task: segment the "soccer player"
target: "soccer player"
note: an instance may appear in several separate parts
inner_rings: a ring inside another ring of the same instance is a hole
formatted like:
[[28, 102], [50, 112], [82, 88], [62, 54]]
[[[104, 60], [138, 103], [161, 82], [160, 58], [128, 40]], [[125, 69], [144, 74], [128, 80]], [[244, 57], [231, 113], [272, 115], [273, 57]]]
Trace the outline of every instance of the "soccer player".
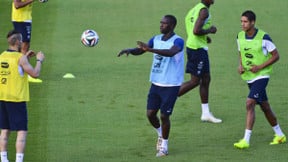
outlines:
[[8, 162], [7, 153], [7, 149], [9, 136], [11, 131], [17, 131], [16, 148], [16, 162], [22, 162], [24, 157], [24, 151], [26, 143], [27, 127], [28, 120], [26, 102], [29, 101], [29, 93], [28, 74], [33, 77], [37, 77], [39, 76], [43, 60], [44, 60], [44, 55], [41, 51], [36, 54], [37, 62], [34, 69], [28, 60], [29, 55], [35, 55], [33, 51], [29, 51], [25, 54], [21, 54], [22, 36], [20, 32], [13, 30], [7, 34], [7, 38], [9, 46], [8, 50], [4, 51], [0, 56], [0, 123], [0, 127], [1, 131], [0, 140], [0, 146], [1, 162]]
[[[19, 31], [22, 35], [23, 39], [23, 44], [21, 50], [22, 53], [25, 54], [27, 53], [30, 47], [31, 34], [32, 30], [32, 2], [33, 4], [34, 0], [13, 0], [12, 5], [12, 22], [15, 30]], [[42, 83], [42, 80], [38, 78], [34, 78], [29, 76], [28, 78], [29, 82], [40, 83]]]
[[211, 16], [209, 10], [210, 5], [214, 4], [214, 0], [203, 0], [189, 11], [185, 18], [186, 30], [188, 36], [186, 44], [187, 59], [186, 72], [190, 74], [191, 78], [190, 80], [182, 84], [179, 92], [179, 96], [181, 96], [199, 85], [200, 85], [200, 93], [202, 113], [201, 118], [202, 121], [210, 122], [215, 123], [221, 123], [222, 120], [214, 117], [209, 108], [208, 99], [209, 95], [210, 73], [210, 67], [208, 55], [208, 43], [211, 43], [211, 38], [206, 35], [210, 34], [214, 34], [217, 32], [217, 28], [211, 24]]
[[280, 144], [286, 142], [286, 137], [283, 133], [278, 123], [275, 115], [272, 110], [267, 98], [266, 89], [272, 70], [272, 66], [275, 62], [279, 60], [279, 54], [273, 42], [269, 35], [260, 29], [255, 27], [256, 17], [255, 13], [249, 10], [242, 13], [241, 22], [242, 30], [237, 36], [237, 42], [240, 59], [239, 58], [239, 63], [238, 71], [241, 75], [242, 79], [246, 81], [248, 85], [250, 91], [246, 100], [246, 127], [243, 139], [233, 145], [237, 148], [244, 149], [249, 147], [250, 143], [250, 138], [255, 120], [255, 107], [258, 103], [264, 113], [267, 120], [272, 127], [275, 133], [274, 138], [270, 145]]
[[[184, 75], [184, 40], [174, 32], [177, 22], [176, 18], [172, 15], [165, 15], [160, 22], [160, 31], [162, 34], [154, 36], [149, 40], [148, 44], [141, 42], [137, 42], [139, 47], [136, 48], [126, 49], [123, 50], [117, 55], [120, 56], [124, 54], [140, 55], [146, 52], [150, 52], [153, 53], [153, 61], [151, 69], [150, 78], [151, 85], [150, 90], [148, 95], [147, 106], [147, 115], [148, 119], [151, 124], [156, 130], [158, 134], [158, 138], [156, 146], [157, 153], [156, 156], [159, 157], [168, 155], [168, 140], [170, 129], [170, 115], [172, 114], [174, 105], [176, 101], [179, 89], [183, 81]], [[160, 109], [160, 113], [161, 125], [157, 114]]]

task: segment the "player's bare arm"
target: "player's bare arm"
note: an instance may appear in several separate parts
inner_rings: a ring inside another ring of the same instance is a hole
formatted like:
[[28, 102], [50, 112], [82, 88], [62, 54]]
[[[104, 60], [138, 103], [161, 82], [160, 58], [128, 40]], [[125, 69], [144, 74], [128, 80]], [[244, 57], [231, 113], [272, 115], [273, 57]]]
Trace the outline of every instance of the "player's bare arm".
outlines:
[[209, 14], [209, 12], [207, 8], [204, 8], [200, 10], [199, 16], [195, 24], [195, 26], [194, 31], [193, 31], [195, 35], [199, 35], [199, 36], [208, 34], [210, 33], [215, 34], [217, 32], [217, 28], [216, 27], [212, 25], [209, 29], [203, 29], [204, 24], [206, 19], [208, 18]]
[[131, 54], [137, 56], [137, 55], [141, 55], [146, 52], [140, 48], [127, 48], [129, 49], [124, 49], [119, 52], [117, 56], [119, 57], [125, 54], [126, 54], [127, 57], [130, 53]]
[[36, 63], [35, 67], [34, 69], [30, 63], [29, 64], [28, 56], [26, 55], [24, 55], [20, 58], [19, 63], [19, 64], [23, 69], [26, 73], [32, 77], [36, 78], [39, 77], [41, 68], [41, 66], [45, 58], [43, 53], [42, 52], [38, 52], [36, 55], [37, 62]]
[[160, 55], [168, 57], [172, 57], [173, 56], [179, 52], [180, 52], [181, 49], [177, 46], [173, 45], [175, 46], [173, 46], [169, 49], [155, 49], [151, 48], [146, 44], [140, 41], [137, 41], [137, 43], [139, 47], [140, 48], [145, 51], [159, 54]]
[[28, 59], [35, 56], [36, 55], [34, 51], [30, 50], [24, 54], [28, 57]]
[[32, 3], [33, 3], [34, 0], [28, 0], [24, 1], [18, 0], [14, 0], [14, 5], [16, 9], [18, 9], [26, 6]]
[[254, 73], [255, 73], [262, 69], [263, 69], [268, 66], [273, 64], [278, 61], [280, 57], [278, 52], [277, 49], [273, 50], [271, 53], [272, 57], [267, 61], [260, 65], [252, 65], [251, 69], [249, 70]]
[[241, 55], [239, 52], [239, 61], [238, 72], [239, 74], [243, 74], [245, 71], [242, 65], [242, 60], [241, 62], [242, 58], [241, 60]]

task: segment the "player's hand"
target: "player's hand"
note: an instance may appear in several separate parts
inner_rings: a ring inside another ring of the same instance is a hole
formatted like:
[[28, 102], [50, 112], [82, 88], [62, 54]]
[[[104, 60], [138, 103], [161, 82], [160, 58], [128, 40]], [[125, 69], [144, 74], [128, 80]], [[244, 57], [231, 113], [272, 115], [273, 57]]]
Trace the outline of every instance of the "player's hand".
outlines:
[[41, 62], [43, 62], [45, 58], [44, 53], [41, 51], [36, 54], [36, 58], [37, 60], [41, 60]]
[[131, 49], [124, 49], [120, 51], [117, 56], [119, 57], [125, 54], [126, 54], [127, 57], [131, 52]]
[[213, 24], [210, 28], [210, 33], [215, 34], [217, 31], [217, 29]]
[[245, 71], [242, 65], [239, 65], [238, 69], [238, 73], [241, 74], [243, 74]]
[[208, 35], [207, 37], [207, 42], [209, 45], [212, 41], [212, 40]]
[[35, 56], [35, 52], [31, 50], [29, 50], [29, 51], [24, 54], [28, 57], [27, 58], [35, 57], [33, 56]]
[[145, 43], [140, 41], [137, 41], [137, 43], [138, 47], [145, 51], [148, 51], [149, 50], [149, 46]]
[[258, 66], [254, 65], [250, 68], [250, 70], [251, 72], [256, 73], [260, 70], [262, 69]]

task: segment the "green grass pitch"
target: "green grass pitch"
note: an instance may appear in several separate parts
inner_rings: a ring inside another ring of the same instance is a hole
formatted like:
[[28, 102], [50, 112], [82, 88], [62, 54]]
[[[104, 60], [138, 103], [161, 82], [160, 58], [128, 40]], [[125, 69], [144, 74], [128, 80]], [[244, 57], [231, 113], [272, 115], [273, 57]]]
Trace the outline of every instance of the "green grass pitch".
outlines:
[[[31, 100], [28, 105], [29, 115], [29, 128], [25, 158], [27, 162], [154, 162], [162, 161], [169, 162], [241, 162], [245, 161], [258, 162], [287, 161], [287, 144], [275, 146], [268, 146], [273, 137], [273, 130], [266, 121], [262, 112], [257, 106], [256, 122], [251, 139], [251, 147], [247, 150], [238, 150], [233, 147], [233, 143], [243, 137], [245, 125], [245, 100], [248, 89], [237, 73], [238, 59], [236, 43], [236, 36], [240, 29], [240, 16], [243, 11], [249, 9], [254, 10], [257, 16], [257, 26], [270, 34], [280, 53], [280, 60], [274, 67], [274, 71], [267, 90], [272, 107], [284, 132], [288, 135], [287, 87], [286, 83], [287, 77], [287, 14], [288, 0], [261, 0], [256, 1], [246, 0], [216, 0], [210, 11], [213, 17], [213, 23], [218, 27], [217, 35], [211, 35], [212, 43], [209, 47], [212, 79], [210, 93], [210, 106], [214, 115], [223, 119], [223, 123], [219, 125], [200, 122], [200, 100], [197, 88], [179, 99], [176, 104], [171, 120], [172, 124], [169, 142], [169, 156], [161, 158], [155, 158], [156, 133], [149, 124], [145, 116], [146, 98], [150, 84], [148, 80], [150, 67], [152, 58], [150, 53], [137, 57], [116, 57], [117, 53], [123, 48], [136, 46], [136, 40], [147, 41], [152, 36], [159, 33], [159, 22], [164, 14], [174, 14], [178, 20], [176, 32], [185, 38], [184, 18], [188, 10], [201, 0], [150, 0], [146, 1], [134, 0], [68, 0], [50, 0], [43, 4], [35, 1], [33, 8], [33, 23], [31, 49], [37, 51], [42, 50], [46, 55], [41, 78], [44, 82], [40, 84], [31, 84]], [[11, 9], [11, 0], [0, 0], [0, 51], [7, 49], [6, 34], [13, 27], [10, 21]], [[86, 29], [95, 29], [100, 37], [98, 45], [93, 48], [84, 47], [80, 41], [81, 33]], [[9, 158], [11, 162], [15, 159], [14, 142], [15, 134], [14, 132], [9, 145]], [[76, 79], [62, 79], [64, 73], [71, 73], [75, 75]], [[185, 75], [186, 81], [190, 77]]]

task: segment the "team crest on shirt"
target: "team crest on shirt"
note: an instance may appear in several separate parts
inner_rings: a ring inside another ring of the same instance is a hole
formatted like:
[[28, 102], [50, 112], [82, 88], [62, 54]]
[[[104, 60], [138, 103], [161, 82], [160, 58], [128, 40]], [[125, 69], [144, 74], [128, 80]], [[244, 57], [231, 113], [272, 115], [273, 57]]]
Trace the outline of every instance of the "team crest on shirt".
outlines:
[[7, 62], [1, 62], [1, 67], [3, 68], [7, 68], [5, 69], [9, 68], [9, 63]]

